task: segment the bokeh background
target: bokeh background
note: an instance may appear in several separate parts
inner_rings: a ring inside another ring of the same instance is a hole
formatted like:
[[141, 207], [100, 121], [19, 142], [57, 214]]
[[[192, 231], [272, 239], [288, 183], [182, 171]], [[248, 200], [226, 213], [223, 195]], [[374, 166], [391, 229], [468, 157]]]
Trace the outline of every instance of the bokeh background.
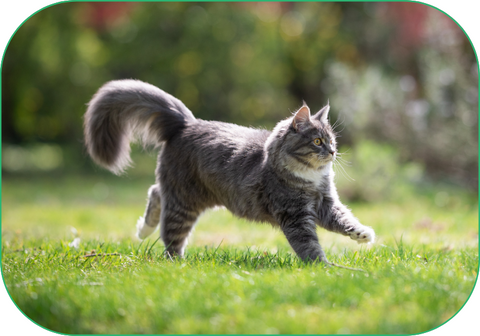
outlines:
[[[7, 48], [2, 69], [2, 176], [80, 174], [99, 173], [85, 153], [82, 141], [82, 117], [89, 99], [104, 82], [115, 79], [135, 78], [154, 84], [182, 100], [199, 118], [225, 121], [250, 126], [270, 128], [306, 101], [314, 111], [331, 102], [331, 122], [339, 122], [341, 152], [352, 167], [343, 166], [350, 177], [367, 183], [344, 186], [339, 180], [342, 197], [353, 200], [370, 201], [391, 197], [393, 184], [449, 183], [476, 193], [478, 188], [478, 67], [474, 51], [465, 33], [450, 17], [426, 5], [414, 3], [188, 3], [87, 3], [57, 4], [34, 15], [19, 28]], [[137, 168], [130, 174], [152, 174], [155, 159], [138, 157]], [[446, 196], [440, 194], [438, 202], [444, 202]]]

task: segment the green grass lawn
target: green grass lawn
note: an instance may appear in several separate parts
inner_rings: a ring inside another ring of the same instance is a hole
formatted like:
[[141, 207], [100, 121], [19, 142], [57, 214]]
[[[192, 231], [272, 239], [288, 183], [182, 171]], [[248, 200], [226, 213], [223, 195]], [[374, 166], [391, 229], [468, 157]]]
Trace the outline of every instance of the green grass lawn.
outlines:
[[[365, 225], [373, 226], [378, 236], [378, 242], [371, 246], [359, 245], [345, 237], [318, 229], [319, 237], [331, 262], [368, 271], [358, 272], [321, 265], [307, 265], [298, 260], [281, 233], [266, 225], [259, 225], [235, 218], [226, 210], [209, 211], [202, 216], [190, 240], [185, 259], [173, 261], [163, 256], [163, 244], [154, 237], [141, 243], [134, 237], [136, 220], [143, 214], [147, 190], [152, 180], [135, 177], [80, 177], [4, 178], [2, 182], [2, 272], [8, 292], [19, 308], [34, 321], [52, 330], [67, 333], [342, 333], [419, 333], [437, 327], [455, 314], [466, 301], [474, 285], [478, 268], [478, 217], [477, 196], [459, 190], [438, 188], [419, 194], [411, 193], [398, 202], [348, 204]], [[68, 245], [75, 237], [81, 238], [78, 249]]]

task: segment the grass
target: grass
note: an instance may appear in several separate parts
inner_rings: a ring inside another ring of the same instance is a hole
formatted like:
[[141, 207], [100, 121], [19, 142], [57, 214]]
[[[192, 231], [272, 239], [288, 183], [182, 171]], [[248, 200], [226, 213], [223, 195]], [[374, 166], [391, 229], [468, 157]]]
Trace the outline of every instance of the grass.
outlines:
[[[144, 210], [146, 194], [150, 181], [142, 178], [90, 177], [4, 178], [2, 186], [2, 270], [6, 287], [18, 307], [34, 321], [47, 328], [64, 333], [317, 333], [419, 333], [437, 327], [455, 314], [467, 299], [474, 285], [478, 269], [478, 219], [477, 196], [459, 190], [439, 188], [406, 197], [400, 202], [361, 203], [349, 205], [360, 220], [376, 230], [379, 242], [371, 246], [359, 245], [345, 237], [318, 229], [319, 237], [331, 262], [368, 271], [358, 272], [332, 267], [304, 264], [294, 255], [281, 233], [269, 227], [237, 219], [224, 210], [210, 211], [202, 216], [191, 240], [185, 259], [173, 261], [163, 255], [164, 245], [154, 237], [141, 243], [134, 238], [134, 224]], [[435, 195], [447, 192], [448, 202], [435, 202]], [[79, 247], [69, 246], [75, 237], [82, 238]]]

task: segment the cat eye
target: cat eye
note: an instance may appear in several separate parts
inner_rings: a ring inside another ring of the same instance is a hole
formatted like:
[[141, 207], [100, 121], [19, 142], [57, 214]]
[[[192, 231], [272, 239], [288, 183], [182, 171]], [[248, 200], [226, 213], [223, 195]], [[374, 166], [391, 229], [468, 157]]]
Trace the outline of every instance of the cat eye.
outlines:
[[314, 138], [314, 144], [318, 146], [321, 145], [322, 141], [320, 138], [316, 138], [315, 140]]

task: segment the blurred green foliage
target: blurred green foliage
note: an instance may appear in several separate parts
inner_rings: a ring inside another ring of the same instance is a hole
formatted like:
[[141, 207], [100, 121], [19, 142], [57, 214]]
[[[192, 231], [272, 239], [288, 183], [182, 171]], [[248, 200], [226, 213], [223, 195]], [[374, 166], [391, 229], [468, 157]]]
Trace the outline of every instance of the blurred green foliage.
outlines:
[[[27, 167], [61, 170], [73, 166], [89, 169], [82, 146], [82, 117], [87, 102], [103, 83], [112, 79], [135, 78], [154, 84], [184, 101], [197, 117], [269, 128], [295, 110], [303, 99], [316, 111], [330, 100], [332, 121], [338, 120], [342, 125], [340, 145], [355, 148], [367, 140], [395, 148], [399, 164], [413, 161], [423, 166], [430, 177], [451, 179], [477, 189], [478, 172], [478, 68], [475, 54], [465, 34], [449, 17], [426, 5], [413, 3], [273, 3], [127, 3], [99, 3], [75, 2], [54, 5], [34, 15], [24, 23], [13, 37], [6, 51], [2, 68], [2, 108], [3, 172], [15, 172]], [[36, 155], [24, 151], [38, 154], [47, 163], [27, 164]], [[376, 156], [378, 152], [368, 152], [365, 160]]]
[[354, 151], [350, 156], [348, 152], [343, 156], [347, 155], [350, 161], [345, 161], [342, 157], [334, 166], [337, 176], [336, 181], [340, 195], [352, 201], [360, 201], [377, 202], [386, 200], [399, 202], [405, 198], [411, 197], [415, 190], [413, 186], [421, 183], [424, 178], [424, 172], [421, 165], [411, 162], [402, 164], [400, 158], [399, 152], [391, 146], [377, 143], [366, 139], [356, 146]]

